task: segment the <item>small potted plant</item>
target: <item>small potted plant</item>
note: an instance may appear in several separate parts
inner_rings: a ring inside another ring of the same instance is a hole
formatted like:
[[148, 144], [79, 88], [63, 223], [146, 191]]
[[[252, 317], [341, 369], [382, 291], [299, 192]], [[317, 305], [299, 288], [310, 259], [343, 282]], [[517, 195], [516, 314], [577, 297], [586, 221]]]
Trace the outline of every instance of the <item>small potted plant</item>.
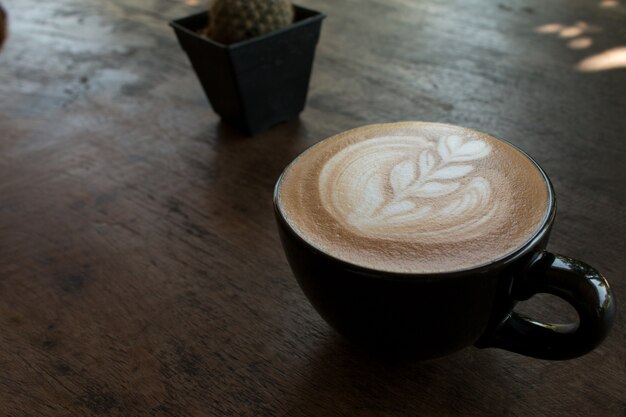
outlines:
[[212, 107], [225, 121], [249, 134], [255, 134], [276, 124], [296, 117], [304, 108], [315, 50], [321, 29], [322, 13], [299, 6], [292, 5], [289, 0], [214, 0], [210, 3], [209, 10], [170, 22], [180, 43], [187, 54]]

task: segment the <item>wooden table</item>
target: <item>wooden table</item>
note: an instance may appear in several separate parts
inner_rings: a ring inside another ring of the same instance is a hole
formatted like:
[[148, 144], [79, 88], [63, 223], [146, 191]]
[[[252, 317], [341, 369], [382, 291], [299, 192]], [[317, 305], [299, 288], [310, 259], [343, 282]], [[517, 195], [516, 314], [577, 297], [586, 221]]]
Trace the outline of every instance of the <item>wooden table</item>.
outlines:
[[[626, 139], [626, 47], [625, 1], [541, 0], [514, 1], [302, 0], [302, 4], [327, 12], [315, 64], [307, 107], [301, 118], [249, 139], [222, 123], [211, 111], [198, 82], [166, 21], [201, 10], [196, 0], [56, 0], [2, 0], [11, 17], [11, 37], [0, 58], [0, 416], [468, 416], [623, 416], [626, 411], [626, 328], [620, 315], [606, 343], [585, 357], [561, 363], [537, 360], [494, 349], [467, 349], [449, 357], [423, 362], [388, 362], [354, 350], [325, 324], [300, 292], [282, 253], [273, 219], [271, 198], [274, 181], [289, 161], [308, 146], [334, 133], [369, 123], [402, 120], [442, 121], [472, 127], [505, 137], [532, 154], [552, 177], [560, 205], [550, 249], [588, 261], [606, 274], [620, 302], [626, 299]], [[521, 308], [539, 317], [552, 320], [572, 315], [563, 302], [538, 296]]]

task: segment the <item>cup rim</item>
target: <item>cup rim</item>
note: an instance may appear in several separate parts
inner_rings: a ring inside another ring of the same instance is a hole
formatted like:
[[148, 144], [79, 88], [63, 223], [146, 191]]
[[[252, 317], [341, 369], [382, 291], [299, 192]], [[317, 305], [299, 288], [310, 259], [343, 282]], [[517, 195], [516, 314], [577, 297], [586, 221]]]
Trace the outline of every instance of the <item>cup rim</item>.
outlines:
[[[488, 135], [509, 145], [518, 151], [534, 164], [544, 179], [548, 193], [548, 208], [542, 224], [538, 227], [535, 233], [522, 245], [512, 252], [502, 257], [493, 260], [487, 263], [463, 269], [438, 272], [409, 272], [391, 271], [366, 267], [340, 259], [314, 246], [303, 238], [289, 223], [279, 207], [278, 196], [281, 183], [287, 171], [305, 153], [317, 145], [333, 137], [334, 135], [316, 142], [299, 153], [284, 169], [275, 183], [273, 194], [273, 206], [276, 217], [282, 227], [301, 243], [314, 253], [338, 263], [347, 269], [379, 278], [385, 277], [392, 279], [421, 279], [426, 280], [431, 279], [454, 278], [485, 273], [496, 268], [503, 268], [528, 254], [549, 232], [556, 214], [556, 198], [552, 183], [542, 167], [527, 153], [511, 142], [493, 134], [462, 126], [445, 123], [431, 122], [417, 122], [423, 123], [457, 127]], [[398, 122], [366, 125], [351, 129], [341, 133], [366, 127], [389, 124], [415, 123], [415, 120]]]

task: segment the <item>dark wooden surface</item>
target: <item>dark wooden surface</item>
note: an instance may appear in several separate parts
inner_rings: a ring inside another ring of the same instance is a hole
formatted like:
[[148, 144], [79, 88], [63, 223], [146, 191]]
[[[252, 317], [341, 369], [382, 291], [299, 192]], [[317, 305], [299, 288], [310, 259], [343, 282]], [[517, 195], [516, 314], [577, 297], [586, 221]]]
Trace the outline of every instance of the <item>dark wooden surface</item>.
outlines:
[[[316, 60], [307, 109], [299, 119], [252, 138], [242, 137], [215, 117], [166, 21], [202, 9], [192, 0], [56, 0], [3, 0], [11, 18], [11, 36], [0, 57], [0, 416], [501, 416], [626, 416], [626, 328], [619, 314], [612, 334], [601, 347], [584, 357], [562, 363], [536, 360], [499, 350], [470, 348], [448, 357], [420, 363], [385, 362], [354, 350], [330, 330], [304, 298], [289, 270], [278, 241], [271, 206], [272, 185], [283, 168], [298, 153], [320, 139], [346, 129], [375, 122], [403, 120], [443, 121], [476, 128], [507, 138], [533, 155], [552, 177], [560, 203], [550, 249], [585, 260], [606, 274], [622, 304], [626, 298], [626, 93], [626, 57], [619, 52], [626, 46], [626, 7], [623, 1], [578, 0], [520, 1], [302, 0], [302, 4], [327, 12]], [[572, 316], [564, 304], [540, 296], [521, 308], [539, 317], [555, 319]]]

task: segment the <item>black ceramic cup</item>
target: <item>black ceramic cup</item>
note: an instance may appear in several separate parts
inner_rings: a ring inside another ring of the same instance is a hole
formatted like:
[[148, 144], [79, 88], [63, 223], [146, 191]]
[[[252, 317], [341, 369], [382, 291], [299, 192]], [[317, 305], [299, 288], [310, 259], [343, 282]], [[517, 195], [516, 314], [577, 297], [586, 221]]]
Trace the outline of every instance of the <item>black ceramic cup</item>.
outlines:
[[[585, 263], [545, 251], [556, 212], [556, 204], [552, 184], [538, 164], [525, 154], [542, 173], [549, 191], [549, 214], [540, 229], [528, 243], [505, 258], [474, 269], [455, 272], [428, 274], [394, 273], [361, 267], [338, 259], [311, 246], [290, 227], [276, 201], [282, 177], [277, 182], [274, 194], [274, 205], [281, 241], [289, 263], [302, 290], [319, 313], [335, 330], [360, 346], [370, 349], [423, 359], [445, 355], [472, 345], [480, 348], [495, 347], [542, 359], [559, 360], [575, 358], [590, 352], [607, 336], [615, 316], [615, 301], [608, 283], [600, 273]], [[579, 315], [579, 323], [561, 324], [546, 324], [512, 311], [518, 301], [528, 299], [538, 293], [548, 293], [560, 297], [573, 306]]]

